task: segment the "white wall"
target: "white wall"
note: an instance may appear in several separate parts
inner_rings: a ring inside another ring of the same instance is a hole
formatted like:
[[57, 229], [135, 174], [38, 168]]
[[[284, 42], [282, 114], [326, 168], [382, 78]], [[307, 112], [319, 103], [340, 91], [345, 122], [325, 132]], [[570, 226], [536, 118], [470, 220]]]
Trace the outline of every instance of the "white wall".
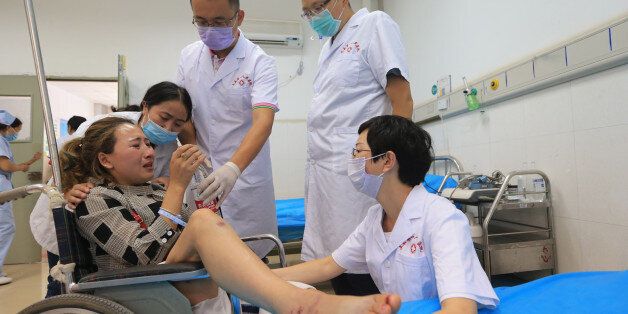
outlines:
[[60, 88], [49, 82], [48, 87], [51, 108], [56, 134], [56, 138], [60, 139], [60, 119], [68, 120], [71, 116], [78, 115], [88, 118], [94, 116], [95, 112], [95, 105], [88, 100], [68, 92], [61, 88]]
[[555, 0], [551, 1], [537, 0], [522, 1], [506, 0], [486, 0], [482, 1], [464, 0], [445, 1], [429, 0], [392, 0], [383, 2], [383, 9], [393, 17], [400, 26], [405, 43], [410, 66], [410, 74], [415, 103], [421, 103], [431, 98], [431, 87], [438, 79], [447, 75], [452, 75], [452, 84], [454, 88], [462, 86], [462, 75], [471, 80], [476, 79], [516, 62], [521, 61], [571, 38], [624, 16], [628, 15], [628, 1], [618, 0], [593, 1], [587, 0]]
[[[628, 104], [624, 98], [628, 89], [628, 66], [624, 66], [489, 107], [484, 113], [474, 112], [429, 124], [424, 127], [433, 135], [436, 154], [450, 154], [460, 159], [467, 170], [484, 173], [497, 169], [507, 172], [533, 164], [548, 174], [552, 185], [559, 272], [620, 269], [628, 268], [628, 205], [623, 198], [628, 170], [624, 165], [628, 150]], [[438, 78], [451, 73], [453, 88], [460, 87], [463, 74], [473, 80], [527, 58], [595, 28], [604, 26], [628, 14], [628, 2], [623, 0], [590, 1], [586, 0], [528, 1], [433, 1], [396, 0], [383, 2], [384, 9], [398, 22], [404, 37], [410, 66], [413, 95], [417, 104], [431, 98], [430, 88]]]
[[625, 96], [628, 91], [628, 65], [613, 69], [489, 107], [484, 113], [474, 112], [441, 121], [431, 123], [425, 126], [434, 139], [436, 154], [450, 154], [460, 159], [466, 169], [478, 173], [488, 173], [496, 169], [506, 172], [522, 168], [524, 161], [529, 167], [533, 161], [537, 168], [548, 174], [552, 188], [559, 268], [560, 272], [628, 269], [628, 203], [624, 197], [626, 190], [625, 180], [628, 176], [625, 160], [628, 155], [628, 103]]

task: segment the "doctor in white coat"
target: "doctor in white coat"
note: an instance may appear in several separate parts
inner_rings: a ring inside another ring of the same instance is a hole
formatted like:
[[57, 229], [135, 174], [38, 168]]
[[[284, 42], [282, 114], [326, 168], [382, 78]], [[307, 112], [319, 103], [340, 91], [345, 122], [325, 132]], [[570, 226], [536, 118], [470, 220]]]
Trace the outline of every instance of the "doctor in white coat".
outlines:
[[[412, 114], [413, 101], [411, 95], [405, 53], [398, 25], [385, 13], [380, 11], [370, 12], [365, 8], [354, 13], [348, 0], [302, 0], [303, 16], [321, 37], [331, 37], [323, 46], [319, 59], [319, 70], [314, 82], [314, 94], [307, 120], [307, 152], [305, 209], [306, 215], [302, 254], [302, 259], [306, 261], [327, 256], [339, 246], [364, 218], [367, 209], [376, 202], [356, 192], [347, 177], [347, 158], [356, 139], [358, 126], [370, 118], [389, 113], [410, 118]], [[378, 292], [369, 275], [344, 274], [331, 281], [336, 294], [365, 295]]]
[[[197, 27], [201, 41], [190, 44], [182, 50], [178, 71], [177, 83], [188, 90], [193, 100], [193, 121], [196, 131], [195, 141], [208, 155], [215, 169], [200, 185], [200, 198], [210, 201], [217, 199], [225, 220], [231, 224], [241, 237], [266, 233], [277, 234], [277, 225], [270, 155], [269, 137], [271, 132], [275, 114], [278, 110], [277, 97], [278, 78], [275, 60], [246, 38], [239, 29], [246, 13], [240, 9], [239, 0], [192, 0], [193, 22]], [[264, 256], [272, 249], [273, 243], [255, 243], [250, 245], [259, 256]], [[194, 137], [193, 131], [189, 138]]]
[[274, 270], [281, 278], [312, 284], [330, 279], [345, 271], [369, 271], [381, 293], [398, 293], [404, 302], [438, 297], [444, 313], [467, 313], [476, 312], [478, 307], [494, 308], [499, 301], [475, 253], [467, 217], [449, 201], [439, 196], [428, 193], [421, 184], [433, 161], [430, 135], [407, 119], [395, 116], [379, 116], [360, 125], [358, 138], [348, 168], [349, 177], [356, 190], [381, 203], [370, 208], [366, 217], [357, 228], [340, 247], [327, 257], [288, 268]]

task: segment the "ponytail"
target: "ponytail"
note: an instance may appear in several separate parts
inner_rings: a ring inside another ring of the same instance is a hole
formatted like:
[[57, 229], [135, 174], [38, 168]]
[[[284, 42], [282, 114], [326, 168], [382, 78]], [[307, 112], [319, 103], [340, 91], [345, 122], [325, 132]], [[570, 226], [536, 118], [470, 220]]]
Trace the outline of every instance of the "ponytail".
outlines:
[[59, 156], [62, 170], [61, 183], [63, 188], [63, 192], [66, 192], [71, 189], [75, 184], [87, 182], [87, 172], [83, 169], [81, 161], [82, 138], [77, 138], [65, 143]]

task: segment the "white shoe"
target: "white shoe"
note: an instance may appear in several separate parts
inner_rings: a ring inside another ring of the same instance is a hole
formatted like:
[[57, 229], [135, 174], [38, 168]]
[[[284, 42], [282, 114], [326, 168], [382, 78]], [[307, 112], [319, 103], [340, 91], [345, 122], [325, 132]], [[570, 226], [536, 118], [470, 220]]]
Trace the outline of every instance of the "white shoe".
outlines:
[[8, 284], [12, 282], [12, 278], [8, 277], [3, 275], [4, 276], [0, 276], [0, 285], [3, 285]]

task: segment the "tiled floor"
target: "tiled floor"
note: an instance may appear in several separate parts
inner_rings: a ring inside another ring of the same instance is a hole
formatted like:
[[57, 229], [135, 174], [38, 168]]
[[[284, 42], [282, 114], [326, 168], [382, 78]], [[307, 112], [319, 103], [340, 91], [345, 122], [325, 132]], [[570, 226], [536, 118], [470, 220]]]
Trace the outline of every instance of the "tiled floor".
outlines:
[[38, 264], [5, 265], [4, 270], [14, 281], [9, 284], [0, 286], [0, 314], [13, 314], [18, 312], [28, 306], [42, 299], [45, 294], [45, 284], [48, 271], [48, 265], [44, 263], [36, 263]]
[[[38, 264], [5, 265], [3, 270], [14, 280], [11, 284], [0, 286], [0, 314], [14, 314], [28, 306], [40, 300], [45, 296], [46, 282], [46, 278], [48, 274], [48, 267], [47, 263], [36, 263]], [[289, 266], [300, 262], [300, 254], [289, 254], [286, 258]], [[334, 293], [328, 281], [316, 286], [319, 290], [329, 293]], [[278, 263], [277, 257], [270, 257], [271, 264]]]

